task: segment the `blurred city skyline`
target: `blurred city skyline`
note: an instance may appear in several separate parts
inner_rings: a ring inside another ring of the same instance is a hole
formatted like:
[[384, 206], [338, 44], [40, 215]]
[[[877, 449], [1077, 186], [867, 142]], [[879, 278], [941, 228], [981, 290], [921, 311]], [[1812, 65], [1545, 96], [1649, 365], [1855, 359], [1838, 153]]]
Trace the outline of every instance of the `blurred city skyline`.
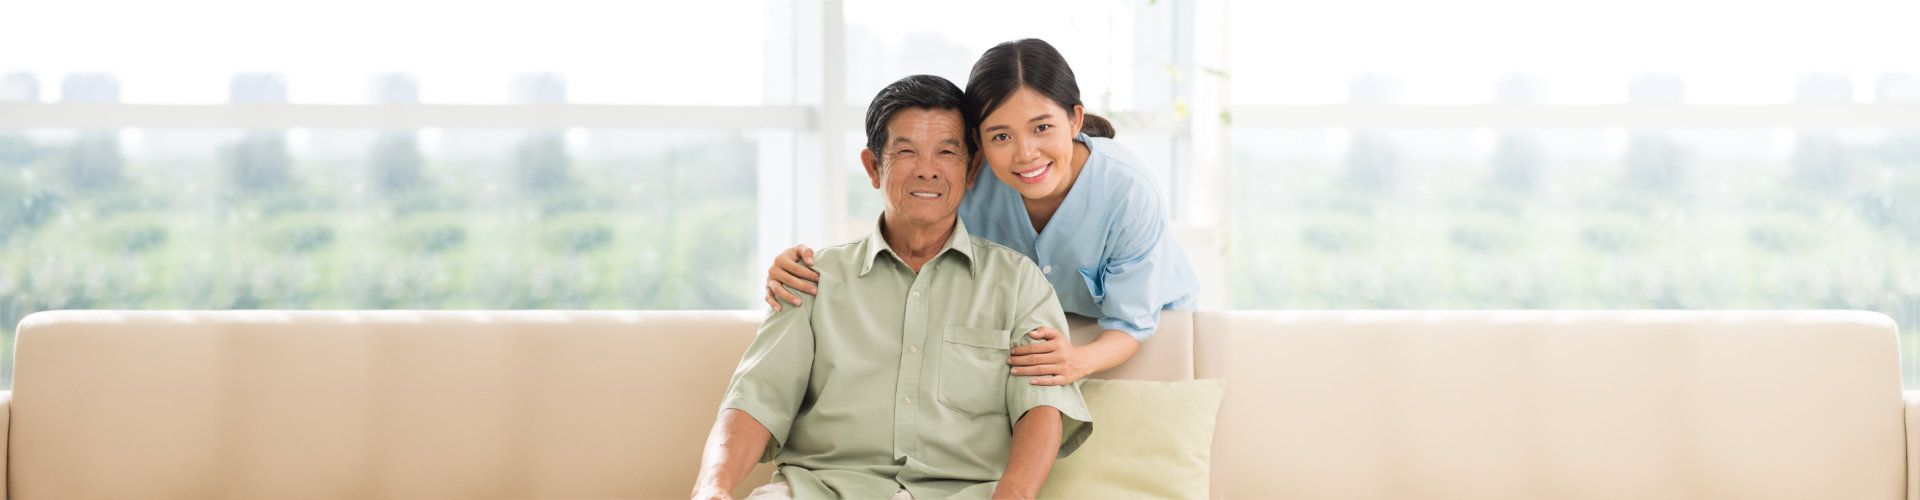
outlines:
[[[0, 73], [28, 72], [41, 81], [41, 100], [62, 101], [62, 88], [47, 83], [80, 74], [112, 73], [122, 85], [122, 103], [205, 104], [228, 102], [223, 86], [233, 74], [271, 73], [287, 80], [287, 103], [367, 104], [366, 80], [370, 75], [408, 74], [417, 80], [419, 103], [507, 104], [503, 83], [523, 74], [556, 74], [569, 81], [569, 103], [751, 105], [769, 103], [770, 87], [794, 84], [790, 75], [769, 73], [769, 62], [789, 55], [765, 28], [789, 21], [764, 0], [635, 4], [575, 1], [523, 6], [358, 1], [300, 4], [197, 0], [159, 5], [95, 0], [13, 4], [0, 22], [0, 46], [33, 48], [0, 54]], [[1388, 74], [1403, 82], [1405, 104], [1496, 103], [1498, 83], [1523, 74], [1544, 85], [1533, 101], [1545, 104], [1627, 103], [1630, 84], [1648, 75], [1672, 75], [1687, 81], [1690, 104], [1793, 103], [1798, 82], [1815, 74], [1845, 77], [1858, 101], [1871, 101], [1880, 77], [1920, 72], [1906, 49], [1916, 42], [1905, 25], [1920, 17], [1920, 3], [1877, 0], [1771, 3], [1629, 0], [1598, 5], [1502, 0], [1472, 0], [1441, 3], [1366, 1], [1313, 4], [1231, 1], [1229, 68], [1231, 104], [1327, 104], [1347, 102], [1353, 79]], [[908, 72], [940, 74], [962, 83], [971, 60], [992, 43], [1022, 37], [1048, 38], [1067, 54], [1089, 95], [1118, 92], [1116, 107], [1130, 106], [1128, 92], [1148, 61], [1131, 46], [1141, 2], [1052, 2], [1012, 13], [992, 9], [858, 0], [845, 2], [847, 90], [855, 99]]]

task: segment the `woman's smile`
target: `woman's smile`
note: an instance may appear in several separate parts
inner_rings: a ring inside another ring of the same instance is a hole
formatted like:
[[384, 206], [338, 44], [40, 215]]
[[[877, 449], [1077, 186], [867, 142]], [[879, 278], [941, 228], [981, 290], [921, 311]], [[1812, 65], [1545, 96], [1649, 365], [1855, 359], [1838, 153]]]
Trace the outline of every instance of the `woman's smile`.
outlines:
[[1023, 183], [1032, 184], [1040, 182], [1046, 179], [1046, 175], [1051, 172], [1053, 163], [1049, 162], [1041, 166], [1024, 171], [1018, 171], [1014, 172], [1015, 176]]

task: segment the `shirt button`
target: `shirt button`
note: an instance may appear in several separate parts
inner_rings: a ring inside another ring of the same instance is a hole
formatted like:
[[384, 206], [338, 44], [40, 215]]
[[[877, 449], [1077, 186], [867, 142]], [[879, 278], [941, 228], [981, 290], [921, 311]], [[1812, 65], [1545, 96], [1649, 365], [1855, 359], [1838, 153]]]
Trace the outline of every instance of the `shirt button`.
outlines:
[[913, 403], [913, 399], [909, 396], [904, 398], [905, 403], [907, 404], [911, 404]]
[[914, 353], [918, 351], [917, 346], [911, 346], [911, 345], [907, 347], [907, 351], [910, 353]]
[[916, 298], [920, 296], [922, 294], [918, 291], [913, 291], [915, 292], [911, 292], [911, 296]]
[[1043, 274], [1050, 274], [1051, 272], [1051, 266], [1046, 266], [1041, 270], [1043, 270]]

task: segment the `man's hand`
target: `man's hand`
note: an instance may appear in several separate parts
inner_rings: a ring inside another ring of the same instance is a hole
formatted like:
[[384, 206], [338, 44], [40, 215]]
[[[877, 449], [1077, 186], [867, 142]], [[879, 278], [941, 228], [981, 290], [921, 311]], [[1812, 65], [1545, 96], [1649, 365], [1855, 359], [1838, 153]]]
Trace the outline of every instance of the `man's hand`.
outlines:
[[1036, 498], [1036, 495], [1019, 494], [1007, 491], [1005, 488], [996, 488], [991, 497], [993, 500], [1032, 500]]
[[733, 500], [728, 492], [717, 488], [701, 488], [694, 491], [691, 498], [694, 500]]

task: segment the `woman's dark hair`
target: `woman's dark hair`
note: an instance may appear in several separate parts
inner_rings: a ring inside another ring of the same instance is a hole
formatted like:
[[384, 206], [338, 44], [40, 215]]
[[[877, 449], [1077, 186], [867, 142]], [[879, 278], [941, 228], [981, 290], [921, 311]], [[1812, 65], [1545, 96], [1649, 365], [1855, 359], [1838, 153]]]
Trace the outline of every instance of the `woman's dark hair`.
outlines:
[[[901, 110], [918, 108], [931, 110], [948, 109], [964, 112], [962, 91], [957, 85], [942, 77], [930, 75], [912, 75], [898, 80], [883, 88], [869, 104], [865, 121], [868, 149], [879, 155], [889, 139], [888, 125], [892, 117]], [[977, 139], [971, 127], [967, 126], [964, 140], [969, 156], [978, 151]]]
[[[1075, 105], [1084, 108], [1075, 76], [1063, 56], [1052, 46], [1043, 40], [1029, 38], [999, 44], [986, 51], [972, 68], [965, 93], [965, 111], [970, 137], [977, 138], [980, 123], [1021, 87], [1030, 88], [1071, 113]], [[1085, 113], [1081, 131], [1091, 136], [1111, 138], [1116, 135], [1110, 121], [1090, 113]]]

